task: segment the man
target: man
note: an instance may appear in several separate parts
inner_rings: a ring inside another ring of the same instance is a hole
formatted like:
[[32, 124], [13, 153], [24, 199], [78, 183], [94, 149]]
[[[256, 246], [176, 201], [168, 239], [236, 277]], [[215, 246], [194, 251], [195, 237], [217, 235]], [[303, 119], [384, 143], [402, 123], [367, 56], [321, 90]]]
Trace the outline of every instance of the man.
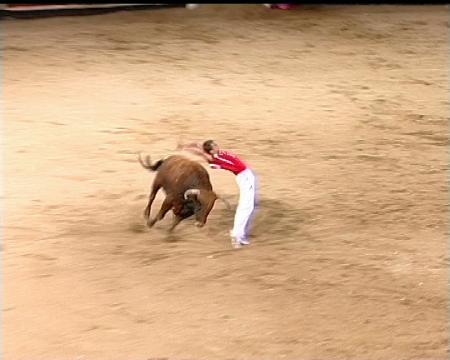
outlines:
[[178, 144], [177, 150], [186, 150], [202, 157], [208, 162], [211, 168], [218, 169], [222, 169], [230, 171], [236, 176], [236, 180], [240, 191], [239, 202], [235, 215], [233, 228], [230, 233], [233, 247], [238, 248], [250, 244], [248, 237], [248, 232], [252, 216], [255, 210], [256, 196], [256, 179], [254, 174], [246, 164], [234, 154], [228, 151], [221, 150], [217, 144], [212, 140], [207, 140], [201, 145], [196, 143], [185, 145]]

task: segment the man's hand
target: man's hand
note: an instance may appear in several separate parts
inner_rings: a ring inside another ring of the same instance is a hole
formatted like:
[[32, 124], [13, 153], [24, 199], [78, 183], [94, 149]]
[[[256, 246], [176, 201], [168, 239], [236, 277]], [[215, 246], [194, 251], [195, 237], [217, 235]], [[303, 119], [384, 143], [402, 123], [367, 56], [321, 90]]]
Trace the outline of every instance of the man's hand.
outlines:
[[176, 150], [183, 150], [187, 147], [184, 143], [183, 138], [182, 136], [179, 136], [177, 140], [177, 143]]
[[204, 152], [203, 149], [201, 145], [197, 143], [191, 143], [186, 145], [180, 144], [182, 143], [178, 141], [176, 150], [184, 150], [192, 153], [196, 155], [201, 157], [208, 162], [212, 161], [212, 157], [211, 155]]
[[184, 145], [180, 142], [178, 142], [176, 150], [185, 150], [199, 152], [203, 152], [201, 145], [196, 143], [192, 143]]

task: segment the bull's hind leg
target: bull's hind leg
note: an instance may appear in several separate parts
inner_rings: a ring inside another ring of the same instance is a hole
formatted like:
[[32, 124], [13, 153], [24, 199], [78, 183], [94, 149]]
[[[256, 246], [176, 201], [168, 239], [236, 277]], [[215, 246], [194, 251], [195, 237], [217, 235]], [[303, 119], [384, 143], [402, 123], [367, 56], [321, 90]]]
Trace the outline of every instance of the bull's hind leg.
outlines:
[[163, 202], [161, 206], [160, 210], [157, 215], [157, 216], [150, 220], [151, 219], [148, 220], [147, 224], [150, 228], [151, 227], [158, 221], [161, 221], [169, 210], [172, 208], [172, 198], [169, 196], [167, 196]]
[[152, 186], [152, 188], [149, 198], [148, 204], [144, 212], [144, 217], [148, 220], [150, 216], [151, 208], [153, 202], [155, 198], [157, 193], [161, 187], [159, 184], [154, 183]]

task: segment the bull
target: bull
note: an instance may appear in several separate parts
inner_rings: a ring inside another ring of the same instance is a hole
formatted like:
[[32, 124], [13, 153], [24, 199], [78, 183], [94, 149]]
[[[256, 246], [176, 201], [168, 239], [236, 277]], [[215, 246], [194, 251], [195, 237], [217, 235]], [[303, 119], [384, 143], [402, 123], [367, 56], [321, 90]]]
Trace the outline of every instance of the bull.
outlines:
[[[176, 226], [184, 219], [188, 218], [195, 215], [195, 225], [201, 227], [206, 224], [207, 218], [213, 207], [217, 199], [221, 199], [229, 207], [228, 203], [214, 192], [211, 184], [209, 175], [205, 168], [200, 164], [185, 157], [178, 155], [173, 155], [152, 164], [148, 155], [144, 161], [139, 153], [139, 162], [146, 169], [153, 172], [157, 172], [152, 185], [147, 206], [144, 211], [144, 215], [150, 228], [158, 221], [162, 220], [168, 211], [172, 209], [174, 216], [169, 232], [173, 231]], [[161, 188], [165, 191], [166, 196], [157, 215], [151, 219], [150, 216], [152, 204], [158, 192]]]

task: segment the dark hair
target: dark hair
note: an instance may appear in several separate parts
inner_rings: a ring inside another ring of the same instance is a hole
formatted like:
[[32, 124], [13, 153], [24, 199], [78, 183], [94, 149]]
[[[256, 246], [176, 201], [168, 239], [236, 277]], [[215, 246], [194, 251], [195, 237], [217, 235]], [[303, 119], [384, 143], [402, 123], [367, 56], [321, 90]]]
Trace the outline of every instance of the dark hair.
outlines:
[[208, 140], [203, 143], [203, 150], [207, 153], [209, 154], [213, 148], [214, 143], [215, 144], [214, 140]]

